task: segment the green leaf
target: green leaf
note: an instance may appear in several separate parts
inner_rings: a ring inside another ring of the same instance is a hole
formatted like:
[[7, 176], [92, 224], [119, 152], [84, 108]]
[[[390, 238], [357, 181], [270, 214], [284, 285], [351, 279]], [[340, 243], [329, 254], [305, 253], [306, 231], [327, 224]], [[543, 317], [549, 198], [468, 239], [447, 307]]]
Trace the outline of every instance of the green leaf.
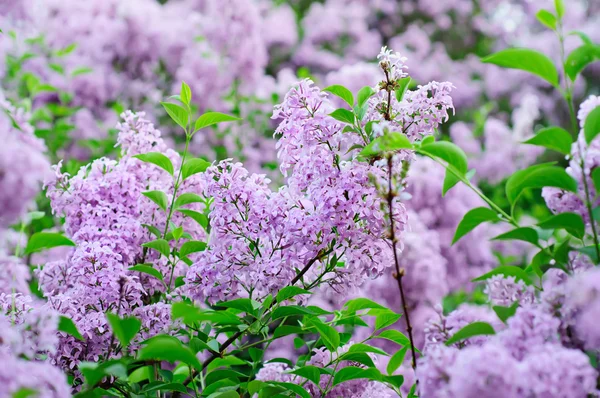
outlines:
[[231, 308], [246, 312], [251, 314], [255, 312], [260, 307], [259, 303], [253, 300], [245, 298], [238, 299], [234, 299], [229, 301], [224, 302], [220, 302], [215, 305], [227, 308]]
[[292, 370], [286, 373], [297, 375], [302, 377], [311, 381], [315, 384], [318, 385], [320, 381], [321, 373], [317, 367], [313, 366], [305, 366]]
[[81, 334], [78, 330], [76, 325], [71, 319], [64, 316], [60, 315], [57, 330], [68, 334], [81, 341], [85, 341]]
[[446, 170], [442, 189], [442, 197], [445, 197], [446, 193], [457, 184], [460, 182], [460, 179], [453, 173], [448, 170]]
[[162, 384], [155, 385], [151, 387], [147, 388], [144, 389], [144, 392], [149, 393], [147, 392], [163, 391], [168, 392], [172, 392], [176, 391], [178, 392], [185, 393], [184, 394], [188, 392], [187, 388], [182, 384], [180, 383], [160, 383]]
[[194, 220], [206, 230], [207, 230], [208, 226], [208, 217], [205, 215], [196, 211], [185, 209], [177, 209], [177, 211], [193, 219]]
[[494, 211], [488, 208], [484, 207], [480, 207], [469, 210], [465, 215], [457, 227], [452, 243], [453, 244], [455, 243], [482, 223], [487, 222], [494, 222], [500, 220], [498, 214]]
[[76, 43], [72, 43], [66, 47], [61, 49], [56, 52], [56, 55], [60, 57], [67, 55], [74, 51], [76, 49], [77, 45]]
[[[298, 385], [293, 383], [281, 382], [270, 382], [270, 384], [283, 387], [288, 390], [291, 391], [302, 398], [311, 398], [311, 395], [302, 387]], [[274, 395], [270, 395], [268, 396], [272, 396]]]
[[348, 351], [350, 353], [373, 353], [385, 356], [389, 356], [389, 354], [383, 350], [379, 348], [370, 346], [366, 344], [360, 343], [356, 343], [351, 346]]
[[179, 251], [179, 253], [181, 257], [185, 257], [189, 255], [190, 254], [198, 252], [203, 251], [206, 249], [207, 245], [205, 242], [199, 241], [189, 241], [184, 243], [181, 247]]
[[532, 285], [532, 282], [528, 274], [522, 269], [516, 266], [500, 266], [487, 273], [472, 280], [472, 282], [482, 281], [486, 280], [491, 277], [497, 275], [504, 275], [505, 277], [512, 276], [514, 277], [516, 281], [522, 280], [526, 285]]
[[13, 393], [12, 392], [11, 398], [34, 398], [38, 395], [38, 391], [34, 389], [28, 388], [19, 388], [19, 390]]
[[138, 360], [164, 360], [172, 363], [177, 362], [182, 362], [194, 367], [197, 371], [202, 371], [202, 366], [193, 351], [186, 347], [177, 339], [173, 337], [164, 335], [158, 335], [146, 341], [146, 345], [138, 351]]
[[141, 193], [147, 197], [151, 200], [156, 204], [164, 211], [166, 211], [168, 206], [169, 206], [169, 201], [167, 196], [164, 192], [160, 191], [146, 191]]
[[277, 294], [276, 298], [277, 302], [281, 303], [285, 301], [298, 295], [311, 294], [313, 294], [311, 292], [301, 288], [294, 286], [288, 286], [283, 288], [277, 293]]
[[348, 110], [341, 108], [334, 110], [330, 115], [330, 116], [337, 120], [348, 124], [353, 125], [355, 121], [355, 117], [354, 113]]
[[583, 43], [586, 44], [592, 45], [594, 44], [590, 37], [586, 34], [584, 32], [578, 31], [572, 31], [568, 33], [570, 34], [568, 35], [575, 35], [579, 36]]
[[81, 75], [82, 75], [94, 72], [93, 71], [93, 69], [88, 67], [82, 67], [74, 69], [71, 73], [71, 76], [74, 77]]
[[320, 336], [323, 343], [327, 349], [331, 352], [335, 352], [340, 345], [340, 336], [338, 332], [332, 327], [324, 323], [317, 318], [313, 318], [309, 324], [316, 329]]
[[301, 315], [299, 316], [310, 315], [316, 315], [316, 313], [307, 308], [301, 306], [297, 306], [293, 305], [294, 306], [282, 306], [275, 309], [272, 314], [272, 319], [274, 320], [285, 317], [294, 316]]
[[594, 45], [584, 44], [571, 52], [567, 57], [565, 64], [565, 70], [570, 79], [574, 82], [579, 74], [590, 64], [600, 59], [600, 46]]
[[110, 313], [105, 313], [106, 317], [112, 329], [114, 335], [119, 341], [122, 347], [127, 347], [131, 341], [139, 331], [141, 327], [141, 321], [137, 318], [132, 316], [123, 318], [120, 318], [118, 315]]
[[544, 128], [538, 131], [536, 135], [524, 142], [524, 143], [543, 147], [560, 152], [566, 155], [570, 154], [572, 143], [573, 143], [571, 135], [565, 130], [559, 127], [547, 127], [549, 128]]
[[198, 131], [199, 130], [219, 123], [237, 121], [241, 120], [240, 118], [226, 114], [218, 112], [207, 112], [199, 117], [196, 121], [194, 131]]
[[591, 175], [594, 186], [596, 192], [596, 196], [600, 194], [600, 168], [594, 168], [591, 173]]
[[556, 12], [559, 19], [562, 19], [565, 13], [565, 8], [563, 0], [554, 0]]
[[554, 187], [563, 189], [572, 192], [577, 192], [577, 182], [561, 167], [545, 165], [535, 165], [526, 169], [515, 172], [507, 181], [505, 189], [508, 200], [513, 207], [518, 199], [525, 190], [533, 188]]
[[25, 250], [25, 254], [29, 254], [61, 246], [77, 246], [74, 242], [66, 237], [58, 233], [42, 232], [37, 232], [32, 235], [29, 240]]
[[206, 201], [202, 197], [194, 193], [182, 193], [175, 201], [174, 206], [175, 208], [179, 208], [182, 206], [192, 203], [203, 203]]
[[340, 357], [340, 360], [355, 362], [359, 363], [368, 367], [375, 367], [373, 360], [368, 354], [364, 353], [351, 353], [347, 352]]
[[347, 301], [344, 306], [347, 312], [351, 313], [355, 313], [357, 311], [365, 309], [380, 309], [387, 310], [387, 308], [369, 299], [365, 298], [358, 298]]
[[392, 375], [402, 364], [404, 360], [406, 354], [410, 346], [409, 347], [408, 345], [403, 347], [394, 354], [390, 359], [387, 366], [386, 370], [388, 374], [388, 375]]
[[177, 124], [184, 129], [187, 129], [188, 119], [188, 111], [180, 105], [164, 102], [160, 102], [163, 106], [167, 113], [171, 118]]
[[498, 306], [493, 306], [494, 311], [502, 322], [506, 323], [507, 319], [511, 317], [515, 314], [518, 307], [519, 307], [519, 303], [520, 302], [516, 301], [510, 307]]
[[587, 143], [590, 144], [595, 137], [600, 133], [600, 106], [596, 106], [588, 115], [584, 123], [584, 132], [585, 138]]
[[140, 264], [129, 268], [130, 271], [132, 271], [144, 273], [154, 277], [160, 280], [161, 281], [163, 281], [163, 276], [160, 271], [159, 271], [151, 266], [144, 264]]
[[373, 338], [380, 338], [389, 340], [403, 346], [409, 345], [410, 341], [406, 335], [399, 331], [394, 329], [389, 329], [383, 331]]
[[369, 98], [375, 94], [374, 90], [369, 86], [364, 86], [366, 87], [361, 88], [357, 94], [357, 104], [360, 108], [361, 107], [367, 102]]
[[551, 59], [539, 52], [534, 50], [522, 48], [512, 48], [503, 50], [482, 59], [482, 62], [494, 64], [506, 68], [523, 70], [538, 76], [545, 80], [557, 88], [559, 84], [558, 72]]
[[519, 227], [505, 233], [498, 235], [490, 240], [519, 240], [531, 243], [537, 245], [539, 239], [538, 234], [536, 230], [530, 227]]
[[445, 342], [446, 346], [449, 346], [456, 343], [474, 336], [490, 335], [494, 335], [495, 331], [493, 327], [488, 323], [484, 322], [474, 322], [467, 325], [459, 330], [454, 334]]
[[352, 107], [354, 103], [354, 99], [351, 91], [346, 88], [346, 87], [339, 85], [331, 85], [331, 86], [324, 88], [323, 91], [329, 92], [339, 97], [343, 100], [352, 108]]
[[461, 175], [465, 175], [468, 170], [467, 158], [465, 152], [454, 144], [447, 141], [440, 141], [424, 145], [422, 145], [419, 151], [443, 160], [449, 165], [454, 167]]
[[377, 381], [381, 380], [382, 376], [378, 370], [374, 368], [369, 368], [365, 369], [357, 367], [349, 366], [339, 370], [334, 376], [333, 386], [340, 384], [347, 381], [359, 379], [365, 379]]
[[151, 153], [139, 154], [132, 157], [139, 159], [144, 162], [149, 163], [156, 165], [166, 171], [172, 176], [174, 172], [174, 168], [172, 163], [170, 159], [166, 156], [161, 153], [157, 152], [149, 152]]
[[555, 15], [548, 11], [544, 9], [542, 9], [537, 12], [536, 16], [539, 22], [547, 27], [552, 30], [556, 30], [557, 20], [555, 16]]
[[398, 321], [401, 317], [401, 315], [389, 310], [385, 311], [381, 311], [376, 317], [375, 326], [375, 330], [382, 329], [392, 325]]
[[404, 96], [410, 85], [412, 80], [410, 77], [406, 77], [398, 80], [399, 86], [395, 91], [395, 95], [398, 102], [402, 101]]
[[162, 254], [164, 256], [168, 258], [170, 254], [170, 248], [169, 244], [166, 240], [162, 239], [159, 239], [152, 241], [142, 244], [143, 247], [147, 247], [155, 250]]
[[182, 168], [182, 176], [183, 180], [184, 180], [193, 175], [199, 173], [201, 173], [207, 170], [207, 168], [211, 166], [211, 163], [203, 159], [197, 158], [193, 158], [185, 161], [185, 162]]
[[379, 137], [372, 141], [360, 152], [360, 156], [367, 157], [380, 155], [382, 152], [391, 151], [397, 151], [403, 149], [413, 149], [413, 145], [410, 141], [404, 134], [397, 132], [392, 132]]
[[192, 93], [190, 88], [189, 85], [182, 81], [181, 88], [181, 92], [180, 94], [182, 102], [188, 105], [190, 104], [192, 97]]
[[581, 216], [577, 214], [573, 213], [566, 212], [555, 215], [537, 225], [543, 229], [565, 229], [569, 233], [577, 238], [582, 239], [585, 233], [585, 225], [583, 220]]

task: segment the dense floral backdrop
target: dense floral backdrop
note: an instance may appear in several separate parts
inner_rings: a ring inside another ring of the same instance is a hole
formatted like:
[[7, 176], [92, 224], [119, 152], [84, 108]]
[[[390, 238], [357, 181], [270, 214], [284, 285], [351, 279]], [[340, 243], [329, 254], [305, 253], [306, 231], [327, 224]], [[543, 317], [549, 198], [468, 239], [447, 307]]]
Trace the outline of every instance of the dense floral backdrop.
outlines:
[[550, 398], [599, 396], [600, 317], [600, 171], [600, 2], [585, 0], [160, 0], [0, 0], [0, 397], [291, 397], [364, 398], [379, 397], [468, 398], [499, 397]]

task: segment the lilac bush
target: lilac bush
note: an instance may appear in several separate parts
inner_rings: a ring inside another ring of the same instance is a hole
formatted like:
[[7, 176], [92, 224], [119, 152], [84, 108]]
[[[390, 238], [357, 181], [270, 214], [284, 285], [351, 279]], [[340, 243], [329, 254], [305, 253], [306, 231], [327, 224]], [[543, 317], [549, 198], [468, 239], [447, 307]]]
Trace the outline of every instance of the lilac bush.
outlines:
[[0, 396], [85, 397], [326, 397], [335, 398], [598, 397], [600, 337], [595, 323], [600, 307], [599, 175], [596, 154], [600, 131], [600, 105], [597, 82], [600, 53], [599, 6], [590, 1], [495, 1], [233, 0], [181, 0], [89, 1], [26, 0], [0, 3], [0, 79], [3, 143], [0, 159], [0, 355]]

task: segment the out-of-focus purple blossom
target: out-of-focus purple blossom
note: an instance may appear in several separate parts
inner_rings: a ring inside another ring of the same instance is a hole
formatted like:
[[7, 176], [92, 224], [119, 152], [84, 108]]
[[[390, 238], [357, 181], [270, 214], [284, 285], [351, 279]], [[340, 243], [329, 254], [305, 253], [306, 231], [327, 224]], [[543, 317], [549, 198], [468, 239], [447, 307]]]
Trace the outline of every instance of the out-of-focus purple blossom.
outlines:
[[44, 142], [35, 136], [33, 127], [29, 123], [29, 115], [24, 109], [15, 107], [5, 99], [3, 93], [0, 93], [0, 137], [3, 143], [0, 155], [0, 227], [6, 227], [19, 220], [32, 205], [35, 197], [40, 190], [41, 184], [46, 176], [50, 173], [50, 164], [44, 153], [46, 149]]
[[484, 293], [487, 294], [492, 305], [495, 305], [509, 307], [515, 302], [522, 304], [532, 303], [534, 300], [534, 288], [525, 284], [522, 280], [516, 281], [515, 277], [513, 276], [504, 277], [503, 275], [495, 275], [486, 280], [486, 285]]

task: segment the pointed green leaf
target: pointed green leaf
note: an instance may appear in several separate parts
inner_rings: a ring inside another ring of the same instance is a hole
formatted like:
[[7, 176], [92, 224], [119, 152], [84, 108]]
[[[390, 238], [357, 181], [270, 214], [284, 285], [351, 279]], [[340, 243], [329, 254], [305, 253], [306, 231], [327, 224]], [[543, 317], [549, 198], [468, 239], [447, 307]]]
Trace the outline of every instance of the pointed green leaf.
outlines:
[[323, 343], [327, 349], [331, 352], [335, 352], [340, 345], [340, 336], [338, 332], [332, 327], [324, 323], [317, 318], [313, 318], [309, 324], [316, 329], [320, 336]]
[[544, 9], [542, 9], [537, 12], [536, 16], [539, 22], [547, 27], [552, 30], [556, 30], [557, 20], [555, 16], [555, 15], [548, 11]]
[[353, 125], [355, 121], [355, 117], [354, 113], [348, 110], [341, 108], [334, 110], [330, 115], [330, 116], [337, 120], [348, 124]]
[[364, 86], [366, 87], [361, 88], [357, 94], [357, 104], [360, 108], [361, 107], [367, 102], [369, 98], [375, 94], [374, 90], [369, 86]]
[[535, 188], [552, 187], [560, 188], [572, 192], [577, 192], [577, 182], [561, 167], [545, 165], [535, 165], [526, 169], [515, 172], [507, 181], [505, 189], [507, 198], [513, 207], [516, 202], [523, 192], [527, 189]]
[[579, 74], [590, 64], [596, 61], [600, 60], [600, 46], [594, 45], [584, 44], [571, 52], [567, 57], [565, 64], [565, 70], [570, 79], [574, 82]]
[[377, 156], [386, 151], [397, 151], [403, 149], [413, 149], [414, 147], [408, 138], [404, 134], [397, 132], [391, 132], [375, 139], [371, 142], [360, 152], [360, 156], [366, 157]]
[[294, 297], [298, 295], [311, 294], [313, 294], [311, 292], [296, 286], [289, 286], [282, 288], [277, 294], [276, 299], [278, 303], [282, 303], [284, 301]]
[[451, 166], [462, 175], [466, 174], [468, 170], [467, 158], [465, 152], [454, 144], [447, 141], [440, 141], [421, 146], [419, 151], [428, 155], [436, 157], [445, 161], [449, 165]]
[[313, 366], [305, 366], [292, 370], [286, 373], [297, 375], [309, 380], [318, 385], [320, 381], [321, 374], [318, 367]]
[[538, 76], [545, 80], [557, 88], [559, 83], [558, 72], [552, 60], [545, 55], [537, 51], [523, 48], [512, 48], [503, 50], [482, 59], [483, 63], [491, 63], [506, 68], [517, 69], [526, 71]]
[[365, 369], [357, 367], [349, 366], [339, 370], [334, 376], [333, 385], [334, 386], [350, 380], [363, 379], [378, 381], [382, 379], [381, 373], [375, 368], [369, 368]]
[[515, 300], [515, 303], [509, 307], [499, 306], [493, 306], [494, 311], [502, 322], [506, 323], [507, 319], [511, 317], [515, 314], [517, 309], [519, 306], [519, 302]]
[[198, 371], [202, 371], [202, 366], [193, 351], [186, 347], [177, 339], [173, 337], [164, 335], [158, 335], [146, 341], [146, 345], [138, 351], [138, 360], [163, 360], [173, 363], [178, 362], [182, 362], [193, 367]]
[[131, 341], [139, 331], [141, 327], [141, 321], [135, 317], [131, 316], [123, 318], [120, 318], [118, 315], [110, 313], [106, 313], [106, 318], [110, 325], [114, 335], [119, 341], [122, 347], [127, 347]]
[[585, 233], [585, 225], [583, 220], [581, 216], [577, 214], [573, 213], [566, 212], [555, 215], [537, 225], [543, 229], [564, 229], [572, 235], [580, 239], [582, 239]]
[[207, 245], [205, 242], [199, 241], [188, 241], [181, 246], [179, 253], [181, 257], [185, 257], [189, 255], [190, 254], [198, 252], [203, 251], [206, 249]]
[[488, 323], [484, 322], [474, 322], [467, 325], [458, 331], [448, 339], [445, 343], [448, 346], [469, 338], [475, 336], [490, 335], [494, 335], [495, 331], [493, 327]]
[[61, 246], [77, 246], [74, 242], [68, 238], [58, 233], [42, 232], [38, 232], [33, 234], [30, 238], [28, 242], [25, 250], [25, 254], [29, 254]]
[[60, 315], [57, 330], [68, 334], [81, 341], [85, 341], [81, 334], [78, 330], [76, 325], [71, 319], [64, 316]]
[[539, 239], [538, 234], [536, 230], [530, 227], [520, 227], [499, 235], [491, 239], [494, 240], [519, 240], [531, 243], [535, 245], [537, 244]]
[[184, 129], [188, 128], [187, 127], [188, 121], [188, 113], [186, 109], [179, 105], [171, 103], [165, 102], [161, 102], [161, 103], [169, 116], [177, 124]]
[[184, 180], [193, 175], [199, 173], [201, 173], [207, 170], [207, 168], [211, 166], [211, 163], [203, 159], [197, 158], [187, 159], [182, 168], [182, 176], [183, 180]]
[[412, 81], [411, 77], [407, 77], [399, 79], [399, 86], [395, 91], [395, 95], [398, 102], [401, 102]]
[[192, 97], [192, 93], [190, 87], [186, 83], [182, 81], [181, 89], [181, 93], [180, 94], [182, 102], [188, 105], [190, 104]]
[[208, 217], [205, 215], [196, 211], [185, 209], [178, 209], [177, 211], [193, 219], [194, 220], [206, 230], [207, 230], [208, 226]]
[[479, 207], [469, 210], [471, 211], [467, 212], [457, 227], [452, 243], [453, 244], [455, 243], [482, 223], [487, 222], [494, 222], [500, 220], [498, 214], [494, 211], [488, 208], [484, 207]]
[[166, 257], [169, 257], [170, 253], [170, 248], [169, 244], [166, 240], [162, 239], [158, 239], [153, 241], [142, 244], [143, 247], [147, 247], [153, 249], [157, 251]]
[[192, 203], [203, 203], [206, 201], [202, 197], [194, 193], [182, 193], [175, 201], [174, 207], [176, 208], [180, 208], [182, 206]]
[[194, 130], [197, 131], [204, 128], [220, 123], [225, 122], [237, 121], [241, 120], [240, 118], [218, 112], [207, 112], [199, 117], [196, 121]]
[[147, 197], [151, 200], [156, 204], [164, 211], [166, 211], [168, 206], [169, 206], [169, 201], [167, 196], [164, 192], [160, 191], [146, 191], [141, 193]]
[[154, 277], [160, 280], [161, 281], [163, 281], [163, 275], [156, 269], [149, 265], [145, 264], [139, 264], [129, 268], [130, 271], [140, 272]]
[[389, 340], [403, 346], [409, 345], [410, 341], [406, 335], [401, 332], [394, 329], [387, 329], [378, 334], [375, 338], [381, 338]]
[[349, 90], [345, 87], [341, 85], [331, 85], [331, 86], [324, 88], [323, 91], [329, 92], [339, 97], [343, 100], [352, 108], [354, 103], [354, 99], [351, 91]]
[[144, 162], [149, 163], [156, 165], [166, 171], [173, 176], [174, 170], [173, 165], [169, 158], [161, 153], [157, 152], [149, 152], [151, 153], [139, 154], [132, 157], [139, 159]]
[[386, 370], [388, 374], [388, 375], [392, 375], [402, 364], [404, 360], [406, 354], [410, 346], [404, 346], [393, 355], [390, 359], [387, 366]]
[[571, 146], [573, 142], [570, 134], [565, 130], [559, 127], [550, 127], [539, 130], [536, 135], [524, 142], [524, 143], [544, 147], [568, 155], [571, 150]]
[[584, 133], [587, 144], [588, 143], [589, 145], [600, 132], [600, 106], [597, 106], [589, 113], [585, 120], [584, 125]]

